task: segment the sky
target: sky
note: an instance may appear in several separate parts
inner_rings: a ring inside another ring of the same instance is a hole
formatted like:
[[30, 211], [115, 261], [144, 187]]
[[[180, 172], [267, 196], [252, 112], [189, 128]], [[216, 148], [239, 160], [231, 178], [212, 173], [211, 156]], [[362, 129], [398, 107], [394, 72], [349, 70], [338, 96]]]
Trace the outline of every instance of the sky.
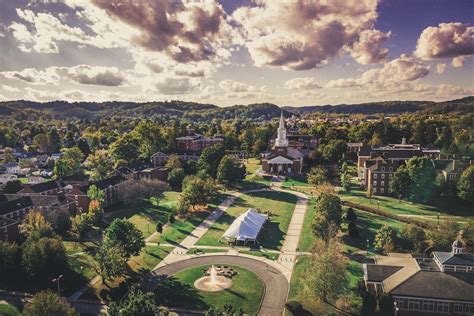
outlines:
[[0, 0], [0, 101], [23, 99], [37, 101], [65, 100], [70, 101], [133, 101], [140, 102], [178, 100], [215, 104], [221, 106], [269, 102], [282, 106], [296, 106], [370, 102], [390, 100], [423, 100], [442, 101], [474, 95], [474, 2], [470, 0], [206, 0], [199, 1], [163, 0]]

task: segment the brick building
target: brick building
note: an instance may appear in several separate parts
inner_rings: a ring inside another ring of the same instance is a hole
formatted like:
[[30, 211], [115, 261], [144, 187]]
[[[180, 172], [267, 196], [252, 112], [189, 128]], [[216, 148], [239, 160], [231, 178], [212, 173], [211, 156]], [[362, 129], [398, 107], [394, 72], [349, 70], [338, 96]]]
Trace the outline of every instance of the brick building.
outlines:
[[224, 140], [222, 137], [214, 136], [205, 136], [200, 134], [194, 133], [196, 134], [176, 138], [176, 145], [179, 150], [194, 151], [201, 151], [209, 147], [220, 144], [224, 144]]

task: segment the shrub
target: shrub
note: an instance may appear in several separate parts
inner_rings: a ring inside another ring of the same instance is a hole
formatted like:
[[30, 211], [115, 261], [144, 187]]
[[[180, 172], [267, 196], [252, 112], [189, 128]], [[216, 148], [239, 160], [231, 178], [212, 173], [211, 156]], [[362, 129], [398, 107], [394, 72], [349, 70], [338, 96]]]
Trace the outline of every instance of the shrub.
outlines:
[[295, 315], [296, 315], [303, 310], [303, 308], [302, 304], [296, 301], [288, 301], [285, 306], [288, 310], [290, 312]]

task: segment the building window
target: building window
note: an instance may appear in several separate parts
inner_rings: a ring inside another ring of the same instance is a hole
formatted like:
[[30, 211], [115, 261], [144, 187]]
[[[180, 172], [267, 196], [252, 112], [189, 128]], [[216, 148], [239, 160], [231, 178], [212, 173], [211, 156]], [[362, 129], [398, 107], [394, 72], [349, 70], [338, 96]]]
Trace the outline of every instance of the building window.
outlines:
[[454, 312], [456, 313], [460, 313], [464, 312], [464, 304], [459, 303], [455, 303], [457, 304], [454, 304]]
[[434, 311], [435, 309], [435, 305], [434, 301], [428, 300], [423, 300], [422, 310], [427, 311]]
[[384, 193], [384, 188], [381, 188], [381, 193]]
[[385, 184], [385, 182], [383, 181], [381, 181], [381, 186], [384, 186]]
[[382, 167], [381, 170], [384, 171], [385, 171], [385, 167]]
[[373, 177], [375, 179], [377, 179], [377, 174], [374, 174]]
[[447, 302], [438, 301], [437, 304], [437, 311], [440, 312], [449, 312], [449, 303]]
[[374, 194], [375, 193], [377, 193], [377, 188], [375, 186], [373, 189]]
[[393, 178], [393, 174], [389, 174], [389, 178], [392, 179]]
[[377, 185], [377, 181], [373, 181], [373, 185], [376, 186]]
[[408, 302], [408, 309], [411, 310], [419, 310], [420, 308], [420, 301], [418, 300], [413, 299], [409, 299]]
[[449, 176], [450, 180], [454, 180], [455, 178], [455, 176], [453, 175], [451, 175]]
[[389, 167], [389, 171], [393, 171], [393, 167]]
[[385, 174], [381, 174], [381, 178], [384, 179], [385, 179]]
[[401, 298], [395, 298], [395, 302], [397, 303], [397, 307], [401, 309], [404, 309], [405, 306], [404, 305], [405, 300]]

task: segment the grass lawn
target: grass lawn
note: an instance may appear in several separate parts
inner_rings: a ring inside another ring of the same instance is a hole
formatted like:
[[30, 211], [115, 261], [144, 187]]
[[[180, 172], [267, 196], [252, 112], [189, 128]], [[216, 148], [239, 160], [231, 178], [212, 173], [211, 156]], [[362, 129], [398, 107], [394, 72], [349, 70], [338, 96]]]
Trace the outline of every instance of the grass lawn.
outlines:
[[222, 215], [198, 242], [197, 245], [209, 245], [218, 246], [223, 244], [218, 240], [235, 219], [249, 208], [253, 208], [262, 211], [271, 211], [273, 215], [270, 218], [259, 238], [263, 247], [271, 249], [278, 249], [282, 246], [285, 234], [288, 228], [297, 198], [293, 195], [285, 192], [267, 191], [263, 191], [248, 194], [244, 194], [237, 198], [232, 205], [228, 208], [226, 213]]
[[315, 238], [312, 229], [312, 224], [315, 212], [315, 208], [316, 200], [315, 198], [309, 198], [306, 212], [298, 247], [301, 252], [306, 252], [310, 251], [313, 245]]
[[287, 187], [295, 186], [299, 186], [297, 187], [304, 186], [302, 187], [312, 186], [306, 182], [308, 181], [303, 181], [300, 179], [289, 177], [287, 177], [283, 183], [283, 186], [289, 186]]
[[128, 264], [133, 271], [138, 272], [140, 269], [151, 270], [163, 260], [169, 253], [173, 248], [173, 247], [156, 246], [152, 246], [148, 245], [145, 250], [144, 248], [139, 256], [133, 257], [129, 260]]
[[79, 274], [83, 275], [86, 280], [90, 280], [96, 275], [96, 271], [94, 270], [95, 262], [91, 254], [95, 251], [95, 246], [92, 242], [79, 243], [81, 242], [64, 241], [64, 245], [68, 256], [68, 263], [72, 270]]
[[271, 260], [277, 260], [279, 256], [279, 253], [268, 252], [257, 250], [241, 250], [240, 253], [255, 256], [260, 257], [264, 257]]
[[211, 253], [224, 253], [228, 251], [228, 249], [207, 249], [197, 248], [193, 248], [188, 251], [188, 254], [193, 254], [204, 253], [202, 254]]
[[110, 214], [106, 214], [107, 219], [111, 221], [115, 218], [126, 218], [136, 226], [143, 234], [146, 238], [156, 230], [156, 224], [160, 221], [165, 224], [168, 220], [169, 214], [174, 211], [174, 207], [179, 197], [179, 192], [171, 191], [167, 191], [162, 193], [159, 197], [149, 199], [131, 207], [128, 205], [122, 206], [122, 210], [118, 210]]
[[194, 309], [208, 310], [211, 306], [221, 309], [227, 303], [231, 304], [237, 311], [241, 308], [247, 314], [252, 315], [256, 314], [263, 295], [264, 286], [259, 278], [251, 271], [235, 266], [229, 266], [239, 273], [232, 278], [233, 283], [232, 287], [223, 291], [213, 293], [197, 290], [193, 285], [195, 280], [203, 276], [203, 270], [210, 266], [198, 266], [179, 272], [169, 279], [161, 283], [156, 292], [159, 303], [167, 306]]
[[249, 161], [245, 163], [246, 169], [249, 174], [253, 174], [261, 168], [260, 160], [256, 158], [251, 158], [247, 160]]
[[[374, 251], [373, 247], [375, 236], [377, 232], [384, 224], [388, 224], [392, 228], [396, 230], [399, 234], [402, 229], [406, 224], [402, 222], [375, 214], [359, 210], [355, 210], [357, 217], [357, 225], [359, 229], [360, 237], [358, 238], [351, 238], [346, 235], [343, 238], [347, 250], [354, 251], [363, 250], [367, 250], [367, 241], [369, 239], [370, 251]], [[343, 222], [342, 227], [343, 232], [345, 232], [347, 228], [347, 224]]]
[[9, 316], [20, 316], [21, 314], [19, 310], [14, 306], [10, 305], [6, 303], [1, 303], [0, 301], [0, 315]]
[[161, 243], [165, 243], [178, 244], [190, 234], [210, 213], [216, 207], [223, 201], [228, 197], [224, 194], [220, 194], [213, 202], [208, 205], [207, 210], [194, 213], [190, 216], [185, 218], [181, 218], [177, 217], [174, 223], [165, 227], [158, 241]]
[[434, 198], [427, 205], [421, 204], [413, 204], [410, 202], [404, 201], [398, 202], [398, 199], [392, 197], [382, 196], [372, 196], [371, 201], [364, 190], [354, 189], [348, 193], [343, 193], [340, 195], [341, 199], [365, 205], [395, 214], [405, 216], [422, 216], [421, 220], [428, 220], [432, 222], [437, 222], [438, 213], [441, 217], [439, 218], [442, 220], [447, 217], [449, 217], [458, 222], [464, 222], [469, 219], [474, 219], [474, 216], [472, 212], [473, 206], [458, 198], [448, 197]]

